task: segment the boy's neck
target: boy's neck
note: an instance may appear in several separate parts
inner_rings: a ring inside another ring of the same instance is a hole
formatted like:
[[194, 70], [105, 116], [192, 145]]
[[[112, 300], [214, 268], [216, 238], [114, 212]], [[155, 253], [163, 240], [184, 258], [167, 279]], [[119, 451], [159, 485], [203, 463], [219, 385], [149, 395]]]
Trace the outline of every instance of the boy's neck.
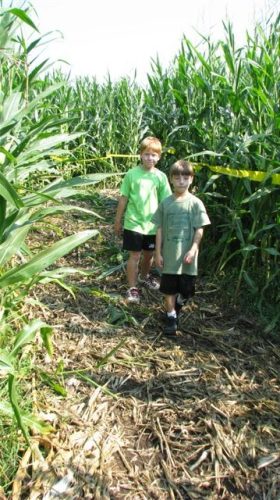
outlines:
[[174, 191], [174, 193], [173, 193], [175, 198], [178, 199], [183, 199], [188, 196], [189, 192], [188, 188], [186, 188], [186, 190], [182, 192]]
[[141, 163], [141, 168], [145, 171], [150, 172], [148, 171], [153, 171], [157, 168], [155, 166], [149, 167], [151, 168], [146, 167], [142, 164]]

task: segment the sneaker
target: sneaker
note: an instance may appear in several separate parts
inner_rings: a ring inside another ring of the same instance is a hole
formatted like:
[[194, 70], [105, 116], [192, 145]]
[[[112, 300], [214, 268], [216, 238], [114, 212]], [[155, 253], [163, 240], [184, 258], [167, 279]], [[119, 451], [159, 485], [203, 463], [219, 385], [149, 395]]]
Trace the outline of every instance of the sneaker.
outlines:
[[165, 320], [165, 324], [163, 329], [163, 333], [170, 336], [175, 335], [177, 330], [177, 318], [175, 317], [168, 317], [166, 314]]
[[140, 295], [139, 290], [135, 287], [131, 287], [127, 292], [126, 297], [128, 302], [133, 303], [140, 303]]
[[138, 280], [139, 284], [140, 284], [145, 287], [152, 290], [157, 290], [161, 287], [160, 286], [157, 280], [151, 275], [149, 275], [145, 278], [141, 278], [141, 277], [139, 274]]

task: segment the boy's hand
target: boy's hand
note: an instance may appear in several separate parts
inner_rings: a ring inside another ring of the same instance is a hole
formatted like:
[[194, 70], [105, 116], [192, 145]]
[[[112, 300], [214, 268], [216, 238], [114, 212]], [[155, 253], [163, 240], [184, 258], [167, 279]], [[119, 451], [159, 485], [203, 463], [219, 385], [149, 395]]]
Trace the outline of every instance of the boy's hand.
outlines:
[[163, 258], [161, 254], [157, 255], [156, 254], [155, 259], [156, 267], [161, 268], [163, 267]]
[[185, 255], [183, 259], [183, 262], [186, 264], [191, 264], [193, 262], [196, 252], [195, 250], [189, 250]]

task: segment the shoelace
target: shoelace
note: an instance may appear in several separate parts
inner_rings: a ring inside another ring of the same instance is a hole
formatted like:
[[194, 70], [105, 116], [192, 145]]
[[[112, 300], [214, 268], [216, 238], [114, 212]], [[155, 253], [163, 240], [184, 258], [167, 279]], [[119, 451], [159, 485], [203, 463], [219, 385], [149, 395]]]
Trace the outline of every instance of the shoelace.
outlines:
[[154, 286], [157, 286], [158, 283], [157, 283], [156, 279], [152, 276], [148, 276], [147, 279], [148, 282]]

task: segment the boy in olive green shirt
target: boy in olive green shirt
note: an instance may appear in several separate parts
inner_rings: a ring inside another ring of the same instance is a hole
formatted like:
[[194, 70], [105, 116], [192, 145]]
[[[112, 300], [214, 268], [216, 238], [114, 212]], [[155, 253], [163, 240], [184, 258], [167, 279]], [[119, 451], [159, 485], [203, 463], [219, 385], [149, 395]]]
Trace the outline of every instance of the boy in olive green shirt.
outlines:
[[[117, 209], [114, 228], [116, 235], [120, 235], [121, 231], [121, 221], [124, 213], [123, 249], [129, 251], [129, 257], [127, 265], [127, 276], [129, 288], [127, 292], [127, 301], [133, 303], [139, 303], [140, 299], [140, 292], [137, 286], [137, 282], [141, 285], [155, 290], [159, 288], [159, 284], [150, 274], [155, 246], [156, 228], [152, 221], [152, 217], [158, 207], [159, 203], [171, 194], [171, 189], [166, 175], [156, 167], [161, 155], [162, 146], [159, 140], [154, 137], [147, 137], [141, 142], [140, 149], [140, 155], [142, 164], [133, 168], [128, 171], [123, 180], [120, 191], [121, 193]], [[142, 256], [140, 274], [138, 278], [138, 271], [141, 254]]]
[[168, 335], [175, 335], [177, 328], [177, 316], [185, 300], [194, 295], [195, 291], [195, 282], [198, 271], [197, 265], [199, 245], [203, 235], [203, 226], [211, 224], [204, 205], [201, 200], [189, 192], [194, 176], [193, 166], [188, 162], [180, 159], [170, 168], [170, 181], [174, 188], [174, 194], [166, 198], [159, 206], [152, 220], [157, 225], [156, 246], [156, 264], [162, 271], [160, 290], [165, 296], [164, 300], [166, 315], [164, 333]]

